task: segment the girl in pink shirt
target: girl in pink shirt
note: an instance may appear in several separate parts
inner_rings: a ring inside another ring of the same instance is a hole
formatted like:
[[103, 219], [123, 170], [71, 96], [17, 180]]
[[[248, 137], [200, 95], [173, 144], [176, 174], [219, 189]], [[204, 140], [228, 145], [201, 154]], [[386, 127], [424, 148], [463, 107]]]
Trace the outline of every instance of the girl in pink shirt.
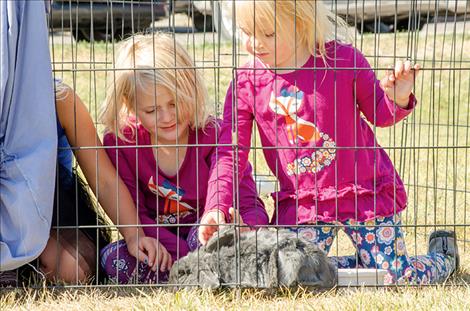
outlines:
[[[235, 71], [235, 77], [227, 92], [220, 143], [236, 146], [222, 148], [209, 180], [208, 199], [201, 224], [214, 224], [228, 216], [228, 210], [233, 205], [232, 190], [238, 183], [247, 164], [253, 121], [257, 123], [267, 164], [279, 181], [280, 191], [272, 194], [277, 208], [271, 224], [297, 227], [300, 234], [316, 243], [328, 253], [338, 229], [342, 228], [350, 237], [357, 250], [356, 256], [337, 258], [341, 267], [382, 268], [388, 270], [387, 282], [435, 282], [446, 278], [455, 268], [458, 257], [454, 232], [438, 231], [431, 236], [429, 252], [427, 256], [407, 257], [399, 213], [406, 208], [407, 198], [404, 186], [387, 154], [378, 144], [370, 124], [380, 127], [392, 126], [411, 113], [417, 102], [411, 91], [420, 66], [401, 61], [379, 82], [365, 57], [354, 47], [336, 40], [337, 25], [332, 22], [337, 18], [325, 8], [321, 1], [287, 1], [237, 1], [235, 6], [238, 25], [243, 34], [243, 42], [248, 53], [253, 56], [251, 61]], [[198, 236], [203, 244], [217, 230], [217, 226], [202, 226]], [[237, 175], [233, 170], [235, 155], [237, 159]]]
[[[120, 283], [127, 283], [136, 280], [140, 283], [156, 283], [165, 281], [172, 263], [197, 247], [197, 223], [207, 198], [209, 173], [215, 153], [220, 123], [206, 113], [207, 93], [203, 80], [186, 51], [168, 35], [154, 34], [146, 36], [135, 36], [124, 42], [117, 56], [115, 76], [110, 79], [115, 82], [110, 85], [102, 118], [106, 131], [103, 141], [108, 154], [135, 201], [145, 235], [156, 239], [161, 245], [158, 263], [137, 262], [128, 252], [123, 240], [113, 243], [101, 251], [102, 264], [109, 277]], [[241, 174], [242, 180], [239, 195], [240, 216], [247, 226], [268, 224], [268, 217], [262, 201], [258, 198], [249, 163]]]

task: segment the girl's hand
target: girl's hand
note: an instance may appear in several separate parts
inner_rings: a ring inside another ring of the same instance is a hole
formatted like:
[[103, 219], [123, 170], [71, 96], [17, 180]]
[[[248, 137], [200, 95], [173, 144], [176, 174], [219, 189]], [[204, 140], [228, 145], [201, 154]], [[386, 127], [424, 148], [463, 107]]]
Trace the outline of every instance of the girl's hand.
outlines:
[[213, 210], [205, 214], [201, 220], [200, 225], [198, 232], [198, 236], [199, 240], [202, 245], [206, 245], [208, 240], [210, 239], [215, 232], [219, 230], [219, 224], [226, 224], [225, 216], [223, 212], [219, 210]]
[[420, 65], [416, 63], [413, 67], [410, 60], [408, 60], [403, 63], [402, 61], [397, 61], [394, 69], [388, 70], [385, 77], [381, 80], [380, 85], [388, 97], [390, 99], [394, 101], [399, 107], [404, 108], [408, 106], [410, 93], [411, 94], [415, 79], [418, 74], [420, 69]]
[[[231, 218], [231, 222], [240, 226], [238, 227], [241, 233], [242, 232], [251, 231], [252, 229], [245, 223], [244, 222], [242, 218], [239, 214], [238, 210], [236, 211], [233, 207], [229, 209], [229, 213]], [[238, 220], [239, 218], [239, 222]]]
[[[219, 230], [219, 224], [226, 224], [225, 216], [224, 213], [219, 210], [213, 210], [208, 213], [202, 218], [201, 223], [198, 234], [199, 240], [202, 245], [205, 245], [215, 232]], [[237, 211], [233, 207], [229, 209], [230, 219], [231, 217], [231, 223], [239, 225], [240, 232], [244, 232], [252, 230], [243, 220]], [[206, 226], [211, 225], [213, 226]]]
[[151, 237], [148, 237], [140, 235], [137, 239], [137, 235], [125, 240], [126, 242], [129, 253], [140, 261], [148, 265], [155, 272], [160, 267], [161, 272], [169, 271], [173, 264], [171, 256], [164, 246], [157, 240]]

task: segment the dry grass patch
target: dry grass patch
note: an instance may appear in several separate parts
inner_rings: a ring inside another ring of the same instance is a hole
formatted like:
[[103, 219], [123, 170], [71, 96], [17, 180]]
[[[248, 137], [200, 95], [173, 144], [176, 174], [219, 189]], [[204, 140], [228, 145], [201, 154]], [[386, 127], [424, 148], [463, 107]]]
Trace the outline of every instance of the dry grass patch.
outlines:
[[304, 289], [280, 290], [273, 294], [265, 291], [255, 290], [228, 290], [220, 291], [194, 290], [182, 290], [175, 292], [162, 289], [149, 288], [135, 289], [114, 289], [108, 290], [98, 289], [27, 291], [19, 290], [3, 294], [0, 300], [0, 304], [4, 310], [45, 310], [49, 311], [60, 310], [202, 310], [354, 310], [431, 310], [468, 310], [470, 303], [468, 297], [470, 290], [469, 286], [455, 286], [440, 287], [373, 289], [362, 288], [352, 289], [338, 289], [322, 292], [312, 292]]

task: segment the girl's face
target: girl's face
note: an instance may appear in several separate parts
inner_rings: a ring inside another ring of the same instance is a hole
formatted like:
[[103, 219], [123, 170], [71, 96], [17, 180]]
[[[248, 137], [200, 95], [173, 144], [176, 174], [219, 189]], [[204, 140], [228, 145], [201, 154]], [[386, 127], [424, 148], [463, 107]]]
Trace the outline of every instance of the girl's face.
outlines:
[[268, 67], [275, 67], [279, 68], [288, 67], [302, 67], [310, 56], [308, 48], [298, 43], [295, 34], [295, 29], [293, 21], [286, 21], [282, 23], [282, 28], [275, 29], [274, 24], [265, 23], [261, 26], [255, 25], [255, 31], [254, 32], [241, 26], [240, 28], [243, 34], [242, 39], [248, 53], [255, 56]]
[[188, 134], [189, 122], [187, 121], [178, 120], [176, 105], [173, 94], [165, 87], [157, 86], [155, 90], [152, 86], [151, 90], [143, 91], [137, 91], [137, 105], [136, 116], [143, 127], [149, 131], [154, 139], [159, 143], [172, 145], [177, 143], [177, 141], [185, 141]]

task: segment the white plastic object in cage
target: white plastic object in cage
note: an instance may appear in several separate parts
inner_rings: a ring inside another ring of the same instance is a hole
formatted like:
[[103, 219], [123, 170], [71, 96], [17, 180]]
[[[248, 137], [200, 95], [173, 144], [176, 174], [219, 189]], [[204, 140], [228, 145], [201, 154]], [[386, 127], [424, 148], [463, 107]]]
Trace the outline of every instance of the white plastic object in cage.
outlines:
[[275, 192], [278, 186], [278, 182], [276, 178], [274, 176], [266, 175], [255, 175], [254, 177], [256, 182], [257, 190], [260, 195], [269, 195], [274, 192]]
[[363, 268], [359, 269], [338, 269], [338, 286], [384, 286], [384, 281], [385, 275], [387, 274], [387, 270], [381, 269], [366, 269]]

